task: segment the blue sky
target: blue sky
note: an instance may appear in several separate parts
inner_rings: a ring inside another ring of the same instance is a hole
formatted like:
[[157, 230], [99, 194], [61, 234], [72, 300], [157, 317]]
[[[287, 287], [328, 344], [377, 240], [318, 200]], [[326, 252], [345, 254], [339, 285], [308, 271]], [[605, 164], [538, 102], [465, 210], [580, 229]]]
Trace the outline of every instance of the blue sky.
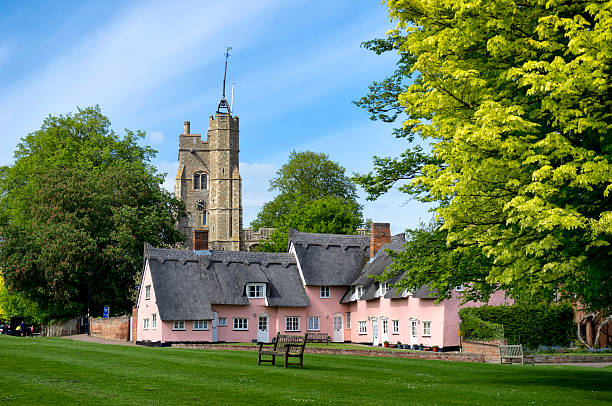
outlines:
[[[255, 217], [262, 204], [274, 196], [267, 191], [269, 180], [286, 160], [291, 150], [324, 152], [352, 173], [371, 170], [371, 156], [397, 156], [405, 147], [404, 141], [392, 138], [390, 125], [370, 121], [366, 112], [350, 103], [366, 93], [369, 84], [393, 72], [395, 61], [394, 55], [379, 56], [360, 47], [361, 42], [383, 35], [395, 25], [390, 21], [385, 7], [375, 0], [297, 1], [166, 1], [14, 2], [0, 1], [0, 165], [11, 165], [16, 145], [22, 137], [39, 128], [45, 115], [72, 112], [81, 107], [98, 104], [120, 134], [124, 128], [145, 130], [148, 134], [144, 142], [159, 151], [154, 163], [160, 171], [169, 173], [165, 186], [172, 191], [177, 165], [178, 138], [185, 120], [191, 121], [192, 133], [206, 133], [209, 114], [214, 114], [221, 92], [225, 46], [232, 46], [227, 83], [235, 83], [234, 113], [240, 117], [240, 153], [245, 227]], [[400, 232], [430, 218], [427, 208], [395, 190], [372, 202], [363, 201], [365, 217], [381, 222], [391, 222], [393, 232]]]

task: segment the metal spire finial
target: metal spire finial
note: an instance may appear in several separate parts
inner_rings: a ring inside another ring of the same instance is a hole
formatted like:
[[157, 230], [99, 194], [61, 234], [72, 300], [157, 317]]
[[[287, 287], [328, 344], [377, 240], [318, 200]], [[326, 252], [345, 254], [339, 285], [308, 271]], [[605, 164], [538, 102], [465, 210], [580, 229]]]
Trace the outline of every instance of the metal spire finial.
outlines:
[[227, 69], [227, 64], [230, 53], [229, 53], [232, 49], [232, 47], [226, 47], [225, 60], [225, 66], [223, 84], [222, 97], [219, 103], [217, 110], [217, 114], [220, 114], [222, 108], [225, 108], [227, 113], [231, 114], [231, 112], [229, 104], [225, 96], [226, 79]]

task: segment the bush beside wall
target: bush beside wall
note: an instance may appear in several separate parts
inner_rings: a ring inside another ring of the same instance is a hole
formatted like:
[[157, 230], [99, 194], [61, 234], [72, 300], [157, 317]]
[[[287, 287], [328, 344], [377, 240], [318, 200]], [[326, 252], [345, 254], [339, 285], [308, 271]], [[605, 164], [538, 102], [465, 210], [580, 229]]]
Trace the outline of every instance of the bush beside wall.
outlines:
[[[482, 327], [479, 329], [474, 327], [477, 318], [488, 323], [495, 323], [503, 325], [504, 336], [509, 344], [522, 344], [527, 347], [534, 349], [542, 345], [552, 346], [556, 345], [567, 346], [574, 338], [576, 328], [573, 319], [573, 310], [570, 304], [566, 303], [556, 304], [533, 304], [527, 305], [521, 304], [509, 306], [485, 306], [473, 308], [462, 308], [459, 313], [462, 320], [461, 329], [463, 335], [465, 325], [467, 334], [471, 331], [488, 332], [491, 328]], [[482, 333], [479, 337], [471, 337], [464, 335], [465, 339], [494, 339], [498, 337], [490, 337]]]

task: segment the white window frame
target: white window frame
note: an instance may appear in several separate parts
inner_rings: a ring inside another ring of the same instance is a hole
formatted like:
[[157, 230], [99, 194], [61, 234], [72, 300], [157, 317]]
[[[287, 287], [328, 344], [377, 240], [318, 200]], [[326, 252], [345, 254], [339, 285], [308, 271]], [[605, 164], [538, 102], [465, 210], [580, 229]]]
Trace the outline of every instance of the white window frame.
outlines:
[[218, 326], [227, 326], [227, 318], [225, 317], [222, 317], [218, 318]]
[[464, 291], [464, 287], [463, 285], [459, 285], [455, 287], [455, 291], [459, 292]]
[[357, 285], [356, 288], [355, 293], [356, 291], [356, 298], [358, 299], [362, 296], [364, 292], [364, 288], [363, 285]]
[[422, 321], [423, 327], [423, 332], [422, 336], [425, 337], [431, 337], [431, 321]]
[[156, 329], [157, 325], [157, 315], [156, 313], [152, 313], [151, 318], [151, 327], [152, 329]]
[[382, 282], [380, 286], [381, 296], [383, 296], [387, 293], [389, 289], [388, 284], [387, 282]]
[[364, 334], [367, 334], [367, 321], [363, 321], [361, 320], [359, 321], [358, 322], [359, 329], [359, 333], [360, 335]]
[[307, 331], [320, 331], [320, 316], [309, 316], [307, 322]]
[[[246, 285], [247, 297], [250, 298], [264, 298], [266, 295], [266, 287], [265, 283], [249, 283]], [[253, 292], [251, 292], [251, 288], [253, 288]]]
[[331, 298], [331, 290], [330, 286], [320, 286], [320, 298]]
[[389, 326], [388, 319], [384, 318], [381, 319], [382, 323], [382, 333], [384, 334], [388, 334], [389, 332]]
[[207, 320], [194, 320], [193, 323], [193, 330], [196, 331], [209, 330], [209, 321]]
[[351, 329], [351, 312], [347, 312], [345, 313], [346, 317], [345, 316], [346, 323], [346, 329]]
[[299, 332], [300, 330], [300, 317], [298, 316], [286, 316], [285, 319], [285, 331], [290, 332]]
[[173, 322], [173, 326], [172, 330], [175, 331], [184, 331], [186, 330], [185, 325], [185, 321], [183, 320], [174, 320]]
[[150, 322], [149, 318], [144, 318], [143, 321], [143, 330], [148, 330], [149, 328], [149, 320]]
[[392, 334], [399, 334], [399, 320], [392, 320]]
[[248, 318], [233, 318], [233, 330], [240, 331], [247, 331], [248, 329]]
[[151, 298], [151, 286], [150, 284], [145, 286], [145, 300], [147, 300]]

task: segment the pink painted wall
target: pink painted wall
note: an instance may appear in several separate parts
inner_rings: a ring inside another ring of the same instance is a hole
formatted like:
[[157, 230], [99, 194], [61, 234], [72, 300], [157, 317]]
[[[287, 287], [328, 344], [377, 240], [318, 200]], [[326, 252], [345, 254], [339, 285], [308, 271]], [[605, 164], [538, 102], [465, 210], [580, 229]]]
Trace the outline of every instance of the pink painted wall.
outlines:
[[[141, 341], [162, 342], [162, 330], [161, 321], [156, 303], [156, 298], [151, 276], [148, 261], [146, 264], [138, 300], [139, 308], [138, 306], [137, 335], [136, 340]], [[150, 299], [145, 299], [145, 286], [151, 285], [151, 290]], [[154, 330], [151, 325], [152, 317], [153, 313], [157, 314], [157, 326]], [[143, 328], [143, 321], [145, 318], [149, 318], [149, 329], [145, 330]]]
[[[372, 318], [376, 318], [379, 326], [379, 342], [382, 343], [386, 340], [394, 344], [399, 341], [408, 345], [411, 341], [410, 333], [411, 318], [417, 319], [417, 344], [434, 345], [442, 346], [444, 326], [444, 305], [435, 305], [432, 299], [418, 299], [410, 297], [402, 299], [386, 299], [382, 297], [368, 301], [361, 300], [351, 304], [351, 323], [350, 340], [354, 342], [372, 343]], [[423, 336], [423, 321], [431, 321], [431, 336]], [[359, 334], [359, 321], [366, 321], [367, 334]], [[388, 333], [385, 338], [383, 330], [381, 319], [385, 317], [388, 321]], [[399, 320], [399, 334], [393, 334], [393, 320]]]

